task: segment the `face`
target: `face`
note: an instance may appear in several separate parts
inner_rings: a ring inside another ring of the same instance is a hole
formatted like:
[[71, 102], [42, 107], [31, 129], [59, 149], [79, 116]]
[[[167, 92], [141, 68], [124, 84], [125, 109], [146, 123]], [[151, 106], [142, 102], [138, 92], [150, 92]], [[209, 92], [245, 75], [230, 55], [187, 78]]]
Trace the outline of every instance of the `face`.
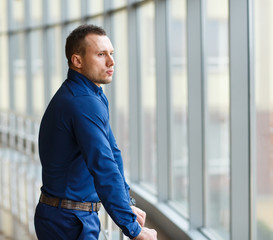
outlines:
[[113, 69], [115, 63], [113, 58], [113, 54], [114, 50], [110, 40], [107, 36], [101, 36], [93, 34], [88, 34], [85, 39], [86, 43], [86, 50], [84, 56], [74, 55], [73, 54], [72, 59], [73, 65], [78, 69], [74, 69], [81, 73], [98, 86], [101, 84], [109, 84], [112, 80], [112, 76], [114, 72], [114, 67]]

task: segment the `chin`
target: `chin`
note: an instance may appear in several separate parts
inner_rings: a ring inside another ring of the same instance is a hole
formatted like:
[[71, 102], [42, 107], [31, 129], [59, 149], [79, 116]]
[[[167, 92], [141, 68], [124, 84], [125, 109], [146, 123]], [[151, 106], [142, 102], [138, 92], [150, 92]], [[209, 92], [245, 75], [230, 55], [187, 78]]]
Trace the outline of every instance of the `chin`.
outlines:
[[112, 78], [110, 79], [108, 79], [103, 82], [103, 84], [108, 84], [112, 82]]

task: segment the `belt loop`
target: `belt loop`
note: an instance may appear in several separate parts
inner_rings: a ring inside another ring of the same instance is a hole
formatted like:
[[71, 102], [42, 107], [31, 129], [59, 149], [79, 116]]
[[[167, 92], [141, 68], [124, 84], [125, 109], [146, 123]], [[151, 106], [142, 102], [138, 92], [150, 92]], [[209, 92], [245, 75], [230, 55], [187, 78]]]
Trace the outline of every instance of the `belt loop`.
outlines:
[[91, 203], [91, 212], [95, 211], [94, 210], [93, 207], [93, 203]]

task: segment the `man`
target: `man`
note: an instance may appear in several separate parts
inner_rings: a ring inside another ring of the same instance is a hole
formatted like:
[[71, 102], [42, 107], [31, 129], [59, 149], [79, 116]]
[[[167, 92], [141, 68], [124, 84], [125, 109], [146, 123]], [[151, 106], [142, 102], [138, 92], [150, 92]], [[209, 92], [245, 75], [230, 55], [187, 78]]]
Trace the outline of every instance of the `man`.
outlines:
[[92, 25], [82, 25], [75, 29], [68, 37], [66, 41], [66, 55], [69, 67], [68, 77], [52, 99], [42, 119], [39, 135], [39, 150], [42, 167], [42, 175], [43, 183], [41, 196], [35, 212], [35, 226], [37, 237], [42, 240], [59, 239], [71, 240], [76, 239], [88, 239], [93, 240], [98, 239], [100, 228], [98, 213], [101, 203], [115, 222], [122, 230], [125, 235], [132, 239], [142, 240], [153, 240], [157, 239], [155, 230], [144, 227], [146, 215], [142, 210], [130, 205], [129, 187], [124, 179], [122, 156], [117, 146], [109, 122], [108, 101], [100, 86], [111, 82], [114, 71], [113, 47], [103, 28]]

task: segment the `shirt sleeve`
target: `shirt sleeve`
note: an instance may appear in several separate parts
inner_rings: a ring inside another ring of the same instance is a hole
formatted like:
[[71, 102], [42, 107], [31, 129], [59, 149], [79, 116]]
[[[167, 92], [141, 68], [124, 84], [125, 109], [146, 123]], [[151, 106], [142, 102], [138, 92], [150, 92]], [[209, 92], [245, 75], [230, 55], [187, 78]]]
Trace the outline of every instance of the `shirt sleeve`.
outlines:
[[[107, 113], [103, 107], [99, 104], [88, 105], [88, 108], [85, 104], [75, 107], [73, 113], [73, 127], [76, 140], [78, 143], [90, 173], [94, 179], [94, 184], [98, 195], [108, 213], [114, 221], [122, 230], [124, 234], [130, 238], [136, 237], [140, 233], [141, 228], [136, 220], [136, 216], [132, 211], [129, 205], [128, 193], [122, 171], [120, 171], [121, 166], [119, 161], [123, 161], [119, 157], [117, 162], [116, 160], [109, 142], [109, 137], [107, 133], [107, 128], [109, 124]], [[118, 155], [116, 151], [114, 152]]]

